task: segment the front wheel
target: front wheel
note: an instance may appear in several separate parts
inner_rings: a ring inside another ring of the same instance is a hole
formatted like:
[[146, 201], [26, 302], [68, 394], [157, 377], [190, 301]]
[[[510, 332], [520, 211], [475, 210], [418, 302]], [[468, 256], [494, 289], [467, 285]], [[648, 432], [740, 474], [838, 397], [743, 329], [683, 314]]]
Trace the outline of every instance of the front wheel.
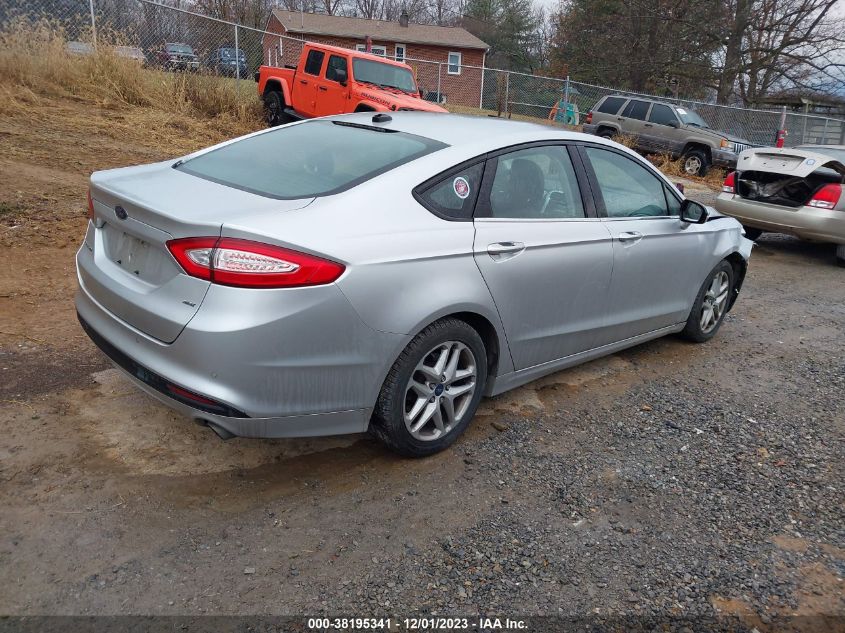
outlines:
[[703, 150], [697, 149], [691, 149], [683, 156], [683, 167], [686, 174], [689, 175], [702, 177], [705, 176], [709, 167], [709, 161], [707, 155]]
[[448, 447], [463, 433], [477, 409], [483, 393], [487, 376], [486, 350], [479, 334], [468, 324], [457, 319], [449, 318], [434, 322], [414, 338], [395, 362], [384, 383], [373, 413], [370, 432], [394, 451], [404, 456], [417, 457], [431, 455]]
[[727, 311], [734, 282], [734, 272], [732, 266], [726, 261], [722, 261], [707, 277], [698, 294], [682, 334], [688, 339], [695, 342], [705, 342], [714, 336], [720, 328]]

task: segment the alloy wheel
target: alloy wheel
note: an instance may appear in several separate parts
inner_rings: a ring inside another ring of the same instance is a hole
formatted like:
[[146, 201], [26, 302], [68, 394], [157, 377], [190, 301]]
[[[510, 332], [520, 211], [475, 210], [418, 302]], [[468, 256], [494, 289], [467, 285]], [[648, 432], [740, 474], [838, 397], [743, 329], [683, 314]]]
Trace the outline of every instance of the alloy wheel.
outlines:
[[684, 166], [685, 172], [691, 175], [696, 175], [700, 172], [702, 165], [701, 159], [697, 156], [688, 156], [685, 161]]
[[477, 386], [477, 366], [475, 356], [468, 346], [458, 341], [447, 341], [439, 344], [425, 354], [414, 370], [406, 388], [403, 413], [405, 425], [411, 436], [420, 441], [432, 441], [444, 436], [460, 424], [470, 405]]
[[727, 273], [722, 270], [715, 275], [703, 298], [700, 321], [700, 325], [702, 333], [706, 334], [712, 331], [719, 323], [724, 313], [728, 298], [730, 281]]

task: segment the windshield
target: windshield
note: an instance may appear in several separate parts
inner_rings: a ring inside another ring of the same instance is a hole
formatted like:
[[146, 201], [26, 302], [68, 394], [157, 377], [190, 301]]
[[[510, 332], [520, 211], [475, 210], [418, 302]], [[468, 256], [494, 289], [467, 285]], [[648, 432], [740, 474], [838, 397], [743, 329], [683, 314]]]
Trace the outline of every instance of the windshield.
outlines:
[[185, 44], [167, 44], [165, 49], [169, 52], [174, 53], [189, 54], [193, 54], [193, 51], [191, 47]]
[[416, 93], [417, 89], [413, 75], [409, 69], [362, 58], [355, 58], [353, 62], [353, 71], [354, 79], [359, 82], [365, 82], [377, 85], [381, 87], [394, 88], [409, 93]]
[[684, 124], [692, 125], [696, 127], [709, 128], [707, 124], [696, 112], [679, 107], [677, 106], [676, 111]]
[[422, 156], [447, 146], [441, 142], [414, 135], [345, 122], [322, 120], [290, 125], [236, 141], [228, 145], [174, 165], [175, 169], [221, 184], [264, 196], [279, 199], [297, 199], [338, 193]]
[[[226, 59], [235, 58], [235, 48], [220, 48], [220, 54], [221, 58]], [[242, 49], [238, 49], [238, 59], [245, 59], [245, 54]]]
[[795, 149], [813, 152], [825, 155], [830, 157], [845, 165], [845, 148], [833, 148], [820, 146], [806, 145], [796, 147]]

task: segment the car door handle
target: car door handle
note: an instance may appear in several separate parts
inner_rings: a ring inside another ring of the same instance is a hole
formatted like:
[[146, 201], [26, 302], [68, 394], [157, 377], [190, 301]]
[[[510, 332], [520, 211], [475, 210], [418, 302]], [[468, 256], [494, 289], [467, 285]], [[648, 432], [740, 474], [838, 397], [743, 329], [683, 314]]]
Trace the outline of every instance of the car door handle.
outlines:
[[643, 235], [642, 233], [634, 231], [629, 232], [623, 232], [618, 235], [619, 242], [631, 243], [635, 243], [642, 239]]
[[649, 123], [645, 123], [644, 126], [645, 127], [653, 127], [653, 124]]
[[320, 91], [326, 91], [329, 89], [325, 86], [320, 86], [318, 87]]
[[300, 80], [300, 83], [304, 85], [306, 85], [309, 83], [305, 80]]
[[515, 255], [520, 253], [526, 248], [523, 242], [504, 241], [506, 242], [501, 242], [489, 244], [487, 248], [488, 254], [492, 256], [507, 255]]

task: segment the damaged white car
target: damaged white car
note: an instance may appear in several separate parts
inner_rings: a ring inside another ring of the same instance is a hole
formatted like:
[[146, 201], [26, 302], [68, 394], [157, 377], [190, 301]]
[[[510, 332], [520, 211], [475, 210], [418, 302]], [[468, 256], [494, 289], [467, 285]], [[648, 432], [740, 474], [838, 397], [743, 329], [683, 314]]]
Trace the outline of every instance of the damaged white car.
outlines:
[[745, 150], [739, 157], [736, 171], [728, 174], [715, 204], [717, 211], [736, 218], [742, 223], [749, 239], [756, 239], [764, 232], [787, 233], [806, 240], [832, 243], [836, 245], [836, 262], [845, 267], [845, 196], [842, 191], [845, 180], [845, 146], [800, 146], [795, 148], [760, 148]]

